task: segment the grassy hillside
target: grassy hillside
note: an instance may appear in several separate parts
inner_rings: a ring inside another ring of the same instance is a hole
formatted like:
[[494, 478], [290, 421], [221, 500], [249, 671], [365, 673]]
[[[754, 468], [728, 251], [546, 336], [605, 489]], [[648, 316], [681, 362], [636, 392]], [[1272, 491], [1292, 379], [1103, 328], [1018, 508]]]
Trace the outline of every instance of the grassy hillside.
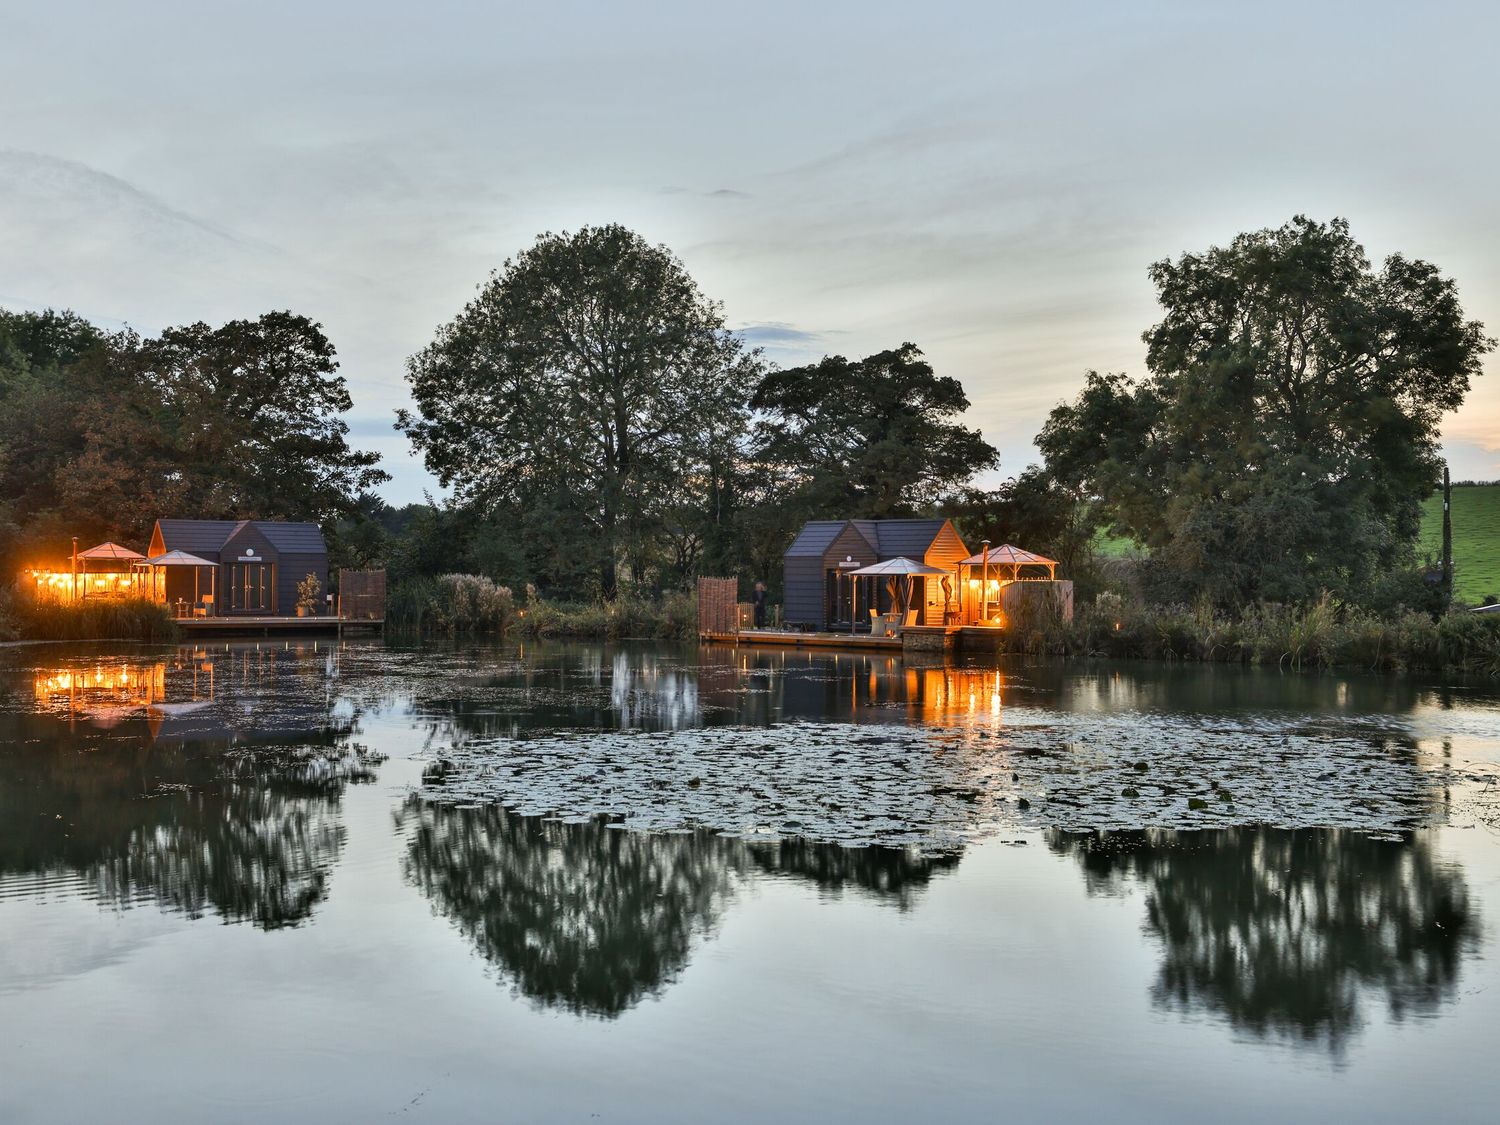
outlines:
[[[1456, 565], [1455, 596], [1460, 601], [1478, 605], [1490, 594], [1500, 596], [1500, 483], [1453, 487], [1454, 556]], [[1424, 518], [1418, 546], [1418, 558], [1430, 555], [1435, 564], [1441, 557], [1441, 496], [1433, 495], [1424, 506]], [[1102, 558], [1116, 557], [1137, 550], [1129, 541], [1112, 538], [1102, 533], [1095, 539], [1095, 549]]]
[[[1453, 547], [1455, 566], [1455, 597], [1461, 601], [1477, 604], [1490, 594], [1500, 596], [1500, 483], [1469, 486], [1454, 486], [1452, 499]], [[1418, 548], [1419, 555], [1430, 554], [1435, 562], [1441, 557], [1441, 494], [1435, 494], [1424, 504], [1424, 517]]]

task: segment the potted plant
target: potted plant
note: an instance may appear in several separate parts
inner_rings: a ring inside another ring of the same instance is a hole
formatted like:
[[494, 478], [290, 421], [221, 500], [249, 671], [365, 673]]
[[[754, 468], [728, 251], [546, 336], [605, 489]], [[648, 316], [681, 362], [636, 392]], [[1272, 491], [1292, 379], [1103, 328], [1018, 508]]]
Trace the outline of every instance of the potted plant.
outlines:
[[321, 591], [321, 584], [316, 574], [309, 572], [297, 587], [296, 616], [301, 617], [315, 615]]

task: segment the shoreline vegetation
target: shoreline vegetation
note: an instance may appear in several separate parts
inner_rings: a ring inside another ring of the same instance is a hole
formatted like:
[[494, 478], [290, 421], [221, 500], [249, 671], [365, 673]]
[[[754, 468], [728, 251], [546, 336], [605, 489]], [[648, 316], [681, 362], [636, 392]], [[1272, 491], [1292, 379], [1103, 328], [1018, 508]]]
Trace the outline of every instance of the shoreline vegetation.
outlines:
[[[1230, 615], [1203, 602], [1197, 606], [1150, 606], [1107, 591], [1079, 609], [1071, 622], [1045, 607], [1015, 616], [997, 643], [996, 654], [1069, 659], [1133, 659], [1272, 666], [1298, 672], [1340, 668], [1392, 673], [1423, 672], [1500, 678], [1500, 616], [1456, 611], [1437, 616], [1405, 609], [1382, 615], [1324, 596], [1306, 607], [1263, 604]], [[559, 603], [537, 596], [533, 590], [520, 602], [510, 589], [480, 575], [450, 575], [406, 583], [391, 592], [387, 623], [397, 633], [465, 637], [692, 640], [697, 634], [696, 607], [690, 594], [676, 591], [654, 599], [620, 597], [613, 603]]]
[[697, 606], [689, 592], [672, 592], [650, 599], [621, 595], [611, 602], [565, 602], [542, 597], [532, 588], [520, 602], [509, 587], [499, 585], [486, 576], [450, 574], [432, 578], [415, 578], [395, 587], [388, 596], [386, 613], [387, 627], [397, 632], [456, 637], [486, 635], [529, 638], [646, 639], [688, 640], [697, 636]]
[[[1306, 606], [1260, 604], [1230, 614], [1203, 602], [1195, 606], [1156, 606], [1106, 591], [1078, 608], [1071, 622], [1044, 602], [1013, 616], [996, 644], [996, 654], [1081, 660], [1115, 659], [1270, 666], [1292, 671], [1340, 669], [1500, 678], [1500, 614], [1477, 615], [1460, 609], [1438, 615], [1406, 609], [1381, 614], [1325, 596]], [[654, 598], [620, 597], [613, 602], [559, 602], [541, 596], [532, 588], [519, 600], [511, 590], [484, 576], [454, 574], [408, 581], [392, 589], [387, 608], [387, 626], [396, 636], [490, 637], [524, 639], [654, 640], [689, 641], [697, 638], [697, 606], [691, 593], [676, 590]], [[77, 606], [0, 597], [0, 641], [130, 640], [169, 643], [181, 633], [164, 607], [142, 599], [92, 602]]]
[[166, 607], [146, 599], [101, 599], [74, 605], [0, 593], [0, 641], [133, 640], [147, 642], [167, 642], [179, 639], [180, 631]]
[[[937, 371], [915, 343], [782, 368], [737, 330], [671, 251], [616, 223], [542, 235], [499, 268], [405, 365], [413, 407], [396, 412], [396, 427], [448, 495], [393, 509], [374, 490], [389, 479], [374, 452], [349, 445], [351, 396], [321, 325], [288, 309], [222, 325], [177, 325], [153, 337], [98, 327], [72, 312], [0, 313], [0, 573], [19, 574], [74, 537], [132, 542], [164, 511], [206, 519], [308, 519], [325, 527], [335, 565], [387, 569], [391, 629], [433, 635], [691, 639], [697, 632], [692, 582], [702, 574], [764, 580], [777, 601], [785, 549], [808, 520], [949, 518], [965, 543], [1013, 543], [1048, 557], [1075, 587], [1076, 620], [1014, 620], [996, 648], [1021, 653], [1498, 674], [1500, 621], [1455, 611], [1455, 602], [1493, 598], [1500, 492], [1449, 488], [1440, 421], [1461, 405], [1497, 341], [1463, 311], [1456, 281], [1433, 264], [1395, 253], [1373, 262], [1343, 219], [1296, 217], [1147, 267], [1161, 317], [1146, 330], [1143, 371], [1085, 371], [1080, 391], [1048, 412], [1034, 441], [1041, 458], [993, 488], [982, 483], [1000, 454], [967, 419], [971, 401], [960, 379]], [[39, 610], [0, 595], [0, 636], [155, 639], [178, 631], [160, 608], [114, 604]]]

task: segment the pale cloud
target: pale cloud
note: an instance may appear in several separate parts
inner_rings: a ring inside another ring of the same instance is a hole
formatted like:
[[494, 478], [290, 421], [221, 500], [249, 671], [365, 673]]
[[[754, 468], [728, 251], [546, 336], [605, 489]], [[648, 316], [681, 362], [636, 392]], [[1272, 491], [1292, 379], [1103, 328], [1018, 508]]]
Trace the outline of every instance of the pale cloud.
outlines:
[[[1500, 22], [1493, 5], [1366, 5], [1356, 22], [1338, 5], [844, 3], [765, 3], [755, 15], [669, 0], [652, 6], [574, 1], [541, 6], [290, 2], [199, 8], [191, 20], [167, 0], [118, 5], [98, 0], [0, 14], [0, 197], [0, 303], [61, 306], [144, 329], [290, 307], [324, 322], [356, 399], [355, 434], [388, 457], [394, 500], [416, 498], [429, 483], [389, 421], [406, 399], [402, 365], [497, 267], [543, 231], [618, 220], [673, 248], [742, 334], [780, 364], [917, 343], [940, 372], [961, 378], [973, 403], [969, 420], [1001, 447], [1007, 471], [1021, 469], [1048, 408], [1077, 390], [1087, 369], [1142, 371], [1141, 332], [1156, 318], [1146, 265], [1300, 213], [1347, 216], [1376, 259], [1396, 249], [1433, 260], [1460, 282], [1469, 313], [1500, 329], [1500, 241], [1490, 221], [1500, 156], [1477, 144], [1472, 126], [1500, 110], [1486, 55]], [[1500, 397], [1486, 378], [1445, 430], [1473, 476], [1500, 445]]]

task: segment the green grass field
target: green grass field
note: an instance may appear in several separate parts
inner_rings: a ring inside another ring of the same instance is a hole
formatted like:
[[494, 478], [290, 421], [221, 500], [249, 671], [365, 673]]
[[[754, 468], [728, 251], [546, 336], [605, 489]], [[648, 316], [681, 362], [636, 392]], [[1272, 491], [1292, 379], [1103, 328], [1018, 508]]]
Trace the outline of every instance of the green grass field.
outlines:
[[[1477, 605], [1488, 595], [1500, 596], [1500, 483], [1469, 486], [1455, 486], [1452, 492], [1453, 551], [1455, 564], [1455, 596], [1457, 600]], [[1435, 494], [1424, 504], [1424, 517], [1418, 545], [1419, 557], [1430, 554], [1435, 562], [1440, 558], [1442, 525], [1441, 494]]]
[[[1453, 522], [1456, 600], [1478, 605], [1489, 595], [1500, 596], [1500, 484], [1467, 485], [1453, 488]], [[1441, 557], [1441, 495], [1435, 494], [1426, 501], [1418, 546], [1418, 558], [1430, 555], [1435, 564]], [[1101, 533], [1095, 540], [1095, 549], [1102, 558], [1117, 557], [1136, 549], [1126, 540], [1113, 539]]]

